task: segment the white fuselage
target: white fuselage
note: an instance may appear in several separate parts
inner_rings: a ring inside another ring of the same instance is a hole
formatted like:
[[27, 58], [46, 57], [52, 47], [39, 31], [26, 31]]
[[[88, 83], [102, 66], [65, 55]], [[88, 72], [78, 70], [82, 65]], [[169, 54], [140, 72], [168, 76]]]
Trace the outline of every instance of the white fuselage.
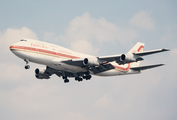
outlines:
[[[60, 46], [48, 43], [35, 40], [27, 39], [26, 39], [10, 46], [11, 51], [17, 56], [24, 60], [28, 60], [28, 61], [44, 65], [48, 66], [57, 70], [65, 71], [74, 73], [81, 72], [86, 72], [86, 69], [81, 67], [66, 64], [60, 61], [64, 60], [68, 60], [70, 59], [74, 60], [87, 58], [96, 57], [90, 55], [78, 53]], [[110, 70], [96, 74], [94, 75], [104, 76], [123, 75], [127, 74], [131, 74], [140, 73], [140, 71], [134, 71], [128, 68], [132, 67], [131, 66], [131, 63], [122, 65], [118, 65], [116, 62], [112, 62], [109, 64], [111, 64], [116, 68], [111, 70]]]

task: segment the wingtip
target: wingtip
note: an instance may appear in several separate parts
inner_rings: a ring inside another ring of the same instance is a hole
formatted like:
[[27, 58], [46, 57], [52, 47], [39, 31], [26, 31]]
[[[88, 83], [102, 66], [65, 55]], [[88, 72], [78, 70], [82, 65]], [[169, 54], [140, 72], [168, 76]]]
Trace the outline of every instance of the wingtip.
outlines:
[[160, 66], [164, 66], [166, 64], [160, 64]]
[[162, 51], [170, 51], [170, 49], [162, 49]]
[[156, 67], [160, 66], [164, 66], [166, 64], [156, 64]]

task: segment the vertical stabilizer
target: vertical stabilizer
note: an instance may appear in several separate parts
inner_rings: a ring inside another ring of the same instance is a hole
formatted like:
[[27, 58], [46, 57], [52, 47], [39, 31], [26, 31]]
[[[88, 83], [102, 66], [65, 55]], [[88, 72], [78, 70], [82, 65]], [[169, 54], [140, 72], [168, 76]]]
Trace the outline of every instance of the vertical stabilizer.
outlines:
[[[127, 53], [135, 53], [142, 52], [144, 48], [144, 45], [146, 44], [139, 42]], [[140, 61], [136, 62], [131, 63], [131, 67], [138, 67], [140, 63]]]
[[144, 48], [144, 46], [146, 44], [138, 42], [128, 53], [131, 53], [142, 52]]

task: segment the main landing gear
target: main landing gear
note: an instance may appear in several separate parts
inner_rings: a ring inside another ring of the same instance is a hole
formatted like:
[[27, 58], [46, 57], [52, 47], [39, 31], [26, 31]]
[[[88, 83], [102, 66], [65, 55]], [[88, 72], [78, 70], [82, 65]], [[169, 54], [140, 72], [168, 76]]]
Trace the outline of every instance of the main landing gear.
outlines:
[[[83, 81], [83, 79], [90, 80], [92, 76], [88, 74], [89, 75], [82, 76], [84, 77], [80, 76], [75, 77], [75, 80], [79, 82]], [[68, 80], [67, 76], [62, 76], [63, 80], [64, 78], [64, 83], [69, 83], [69, 78]]]
[[87, 76], [83, 76], [83, 79], [90, 80], [92, 76], [90, 75], [85, 75]]
[[75, 77], [75, 80], [79, 82], [84, 80], [80, 77]]
[[26, 59], [23, 60], [26, 62], [25, 69], [29, 69], [31, 67], [27, 64], [30, 62]]
[[83, 76], [83, 78], [78, 76], [79, 77], [75, 77], [75, 80], [79, 82], [84, 80], [82, 79], [90, 80], [92, 76], [90, 75], [85, 75], [87, 76]]
[[69, 83], [69, 79], [67, 79], [67, 76], [63, 76], [64, 81], [65, 83]]

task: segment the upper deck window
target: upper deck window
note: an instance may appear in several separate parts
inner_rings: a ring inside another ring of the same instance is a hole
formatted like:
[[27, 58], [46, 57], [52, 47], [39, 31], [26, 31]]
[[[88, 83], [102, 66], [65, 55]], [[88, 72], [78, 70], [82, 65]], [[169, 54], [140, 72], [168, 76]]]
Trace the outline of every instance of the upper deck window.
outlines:
[[19, 41], [28, 41], [23, 39], [21, 40]]

